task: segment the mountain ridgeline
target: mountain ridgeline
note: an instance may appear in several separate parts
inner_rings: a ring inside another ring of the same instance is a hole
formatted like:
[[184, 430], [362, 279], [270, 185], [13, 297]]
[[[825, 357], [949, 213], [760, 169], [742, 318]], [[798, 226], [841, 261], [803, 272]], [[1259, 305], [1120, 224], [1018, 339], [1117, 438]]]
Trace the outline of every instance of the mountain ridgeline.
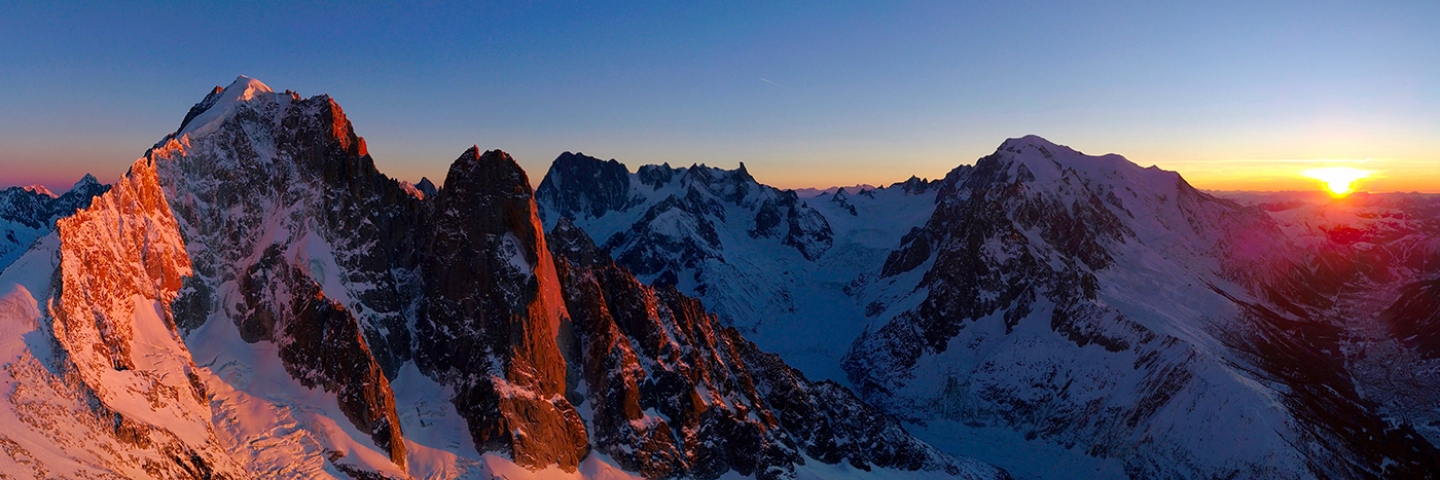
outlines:
[[[526, 173], [504, 151], [470, 148], [454, 161], [441, 189], [426, 180], [414, 185], [381, 175], [340, 106], [327, 96], [304, 98], [243, 77], [210, 93], [186, 115], [179, 129], [156, 144], [113, 186], [73, 215], [38, 213], [35, 217], [58, 223], [0, 274], [0, 353], [9, 400], [0, 411], [0, 471], [40, 477], [207, 478], [718, 478], [727, 474], [761, 479], [860, 474], [961, 478], [1009, 478], [1003, 470], [937, 449], [907, 433], [902, 425], [832, 381], [815, 381], [751, 343], [669, 282], [649, 287], [570, 222], [555, 222], [547, 235]], [[790, 194], [756, 204], [767, 219], [754, 238], [775, 238], [802, 255], [820, 255], [830, 240], [823, 219]], [[756, 183], [742, 172], [706, 178], [735, 198], [746, 197]]]
[[381, 174], [339, 104], [324, 95], [307, 98], [243, 77], [210, 92], [111, 186], [87, 176], [62, 196], [34, 186], [0, 191], [0, 389], [0, 475], [42, 478], [668, 479], [673, 478], [1435, 478], [1440, 475], [1440, 317], [1440, 197], [1416, 194], [1356, 195], [1340, 200], [1286, 192], [1218, 194], [1194, 189], [1180, 175], [1111, 155], [1092, 156], [1032, 135], [1004, 141], [995, 152], [936, 179], [798, 192], [763, 185], [744, 168], [627, 166], [569, 151], [557, 158], [533, 192], [528, 174], [505, 152], [471, 147], [452, 162], [444, 183], [398, 181]]

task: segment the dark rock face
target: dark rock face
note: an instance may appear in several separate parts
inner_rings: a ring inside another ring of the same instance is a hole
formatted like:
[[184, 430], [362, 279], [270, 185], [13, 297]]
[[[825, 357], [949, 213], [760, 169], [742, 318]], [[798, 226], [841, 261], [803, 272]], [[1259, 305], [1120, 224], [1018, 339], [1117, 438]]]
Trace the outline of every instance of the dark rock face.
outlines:
[[546, 198], [557, 207], [556, 215], [573, 218], [581, 214], [597, 217], [604, 216], [607, 212], [623, 210], [631, 206], [630, 187], [630, 174], [625, 166], [614, 160], [604, 161], [578, 153], [565, 152], [556, 158], [551, 168], [552, 175], [547, 175], [538, 187], [537, 196], [551, 195], [557, 198]]
[[438, 189], [429, 178], [422, 177], [422, 179], [415, 185], [417, 189], [425, 195], [425, 197], [432, 197], [438, 193]]
[[[724, 211], [694, 196], [680, 197], [670, 196], [664, 200], [650, 207], [628, 231], [615, 235], [605, 246], [607, 250], [620, 252], [616, 256], [619, 261], [641, 275], [659, 275], [663, 278], [669, 278], [668, 283], [673, 284], [677, 272], [693, 268], [710, 258], [723, 258], [723, 248], [714, 220], [704, 215], [692, 215], [692, 211]], [[672, 222], [686, 231], [687, 235], [672, 235], [652, 229], [657, 220]]]
[[240, 290], [247, 302], [240, 305], [236, 322], [246, 342], [271, 341], [278, 344], [280, 357], [290, 375], [309, 388], [319, 387], [336, 395], [341, 410], [350, 421], [364, 432], [368, 432], [377, 445], [389, 453], [392, 461], [403, 467], [406, 461], [405, 445], [389, 383], [362, 337], [357, 321], [341, 304], [325, 297], [319, 286], [301, 268], [285, 263], [281, 246], [271, 245], [240, 281]]
[[204, 113], [215, 105], [221, 98], [225, 87], [217, 86], [198, 103], [189, 110], [176, 131], [182, 131], [198, 116]]
[[1382, 313], [1382, 318], [1386, 319], [1396, 338], [1402, 339], [1428, 359], [1440, 358], [1440, 279], [1411, 284], [1403, 289], [1400, 298]]
[[456, 390], [452, 402], [467, 422], [478, 449], [505, 452], [522, 465], [542, 467], [555, 463], [572, 472], [589, 450], [585, 428], [573, 406], [565, 398], [566, 364], [556, 340], [566, 311], [525, 172], [503, 151], [481, 153], [472, 147], [452, 165], [443, 189], [436, 195], [435, 216], [426, 237], [428, 255], [422, 263], [423, 283], [426, 294], [416, 323], [417, 363], [423, 372]]
[[549, 237], [577, 338], [595, 448], [649, 478], [715, 478], [729, 471], [764, 478], [787, 478], [803, 462], [802, 454], [828, 464], [843, 463], [866, 470], [874, 466], [905, 470], [930, 471], [942, 476], [1002, 477], [1004, 473], [954, 460], [908, 435], [896, 422], [832, 383], [813, 383], [773, 355], [762, 352], [731, 328], [723, 328], [697, 302], [668, 287], [656, 289], [643, 285], [614, 262], [567, 219], [561, 219]]
[[[567, 153], [555, 161], [536, 192], [542, 216], [550, 224], [562, 217], [593, 218], [626, 213], [635, 208], [644, 208], [643, 213], [635, 215], [628, 228], [602, 240], [606, 250], [613, 252], [617, 261], [641, 276], [658, 276], [660, 283], [673, 283], [678, 273], [692, 270], [708, 259], [723, 258], [725, 247], [718, 232], [730, 219], [744, 222], [751, 239], [773, 239], [794, 249], [807, 259], [815, 260], [832, 246], [833, 234], [826, 219], [799, 199], [793, 191], [783, 191], [757, 183], [742, 164], [733, 172], [696, 164], [682, 169], [667, 165], [644, 165], [632, 176], [623, 165], [613, 160], [608, 161]], [[744, 218], [727, 219], [728, 212], [739, 209]]]

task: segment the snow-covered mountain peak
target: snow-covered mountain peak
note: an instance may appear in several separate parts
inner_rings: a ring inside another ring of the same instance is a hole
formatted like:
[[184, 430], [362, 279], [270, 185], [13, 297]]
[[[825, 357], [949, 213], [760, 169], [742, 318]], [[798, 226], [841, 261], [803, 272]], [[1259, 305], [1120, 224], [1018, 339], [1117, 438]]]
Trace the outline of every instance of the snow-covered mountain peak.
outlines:
[[400, 181], [400, 187], [408, 194], [420, 200], [436, 195], [438, 190], [428, 177], [422, 177], [420, 181], [413, 184], [407, 181]]
[[239, 75], [230, 85], [225, 88], [222, 94], [228, 96], [234, 95], [239, 99], [243, 101], [251, 100], [260, 94], [269, 93], [274, 93], [273, 89], [259, 80], [243, 75]]
[[[1033, 135], [1005, 141], [994, 154], [980, 159], [973, 168], [959, 167], [947, 177], [946, 186], [952, 193], [942, 193], [938, 202], [967, 206], [973, 196], [1013, 205], [1015, 221], [1026, 229], [1049, 224], [1040, 230], [1052, 229], [1050, 243], [1057, 246], [1085, 246], [1087, 265], [1098, 268], [1117, 255], [1134, 253], [1133, 249], [1104, 247], [1112, 243], [1126, 244], [1133, 240], [1166, 251], [1161, 257], [1189, 258], [1196, 252], [1210, 252], [1187, 266], [1219, 260], [1219, 264], [1206, 267], [1224, 272], [1222, 276], [1235, 281], [1249, 282], [1262, 273], [1267, 277], [1279, 274], [1257, 265], [1268, 265], [1290, 255], [1288, 244], [1276, 224], [1256, 208], [1246, 208], [1228, 200], [1217, 198], [1193, 188], [1178, 173], [1154, 167], [1144, 168], [1117, 154], [1088, 155]], [[1071, 217], [1057, 224], [1048, 223], [1063, 217]]]
[[740, 186], [759, 183], [749, 173], [741, 161], [735, 170], [729, 170], [719, 167], [712, 167], [705, 164], [694, 164], [687, 169], [682, 169], [684, 174], [683, 178], [687, 179], [693, 182], [697, 181], [708, 186], [717, 185], [731, 185]]
[[67, 193], [71, 191], [76, 191], [100, 184], [97, 178], [92, 175], [87, 173], [68, 190]]
[[1020, 152], [1026, 149], [1031, 149], [1045, 153], [1058, 154], [1063, 153], [1078, 154], [1079, 152], [1067, 146], [1057, 144], [1037, 135], [1031, 134], [1016, 138], [1009, 138], [1002, 143], [998, 150], [1016, 152]]
[[41, 184], [35, 184], [33, 185], [19, 187], [24, 190], [39, 195], [46, 196], [52, 198], [56, 198], [59, 196]]
[[110, 188], [97, 182], [93, 176], [87, 175], [61, 196], [40, 185], [7, 188], [0, 191], [0, 270], [5, 268], [20, 257], [31, 244], [51, 231], [56, 220], [73, 214], [77, 209], [88, 207], [92, 197], [103, 193]]
[[[1119, 154], [1088, 155], [1067, 146], [1056, 144], [1036, 135], [1028, 135], [1023, 137], [1006, 139], [993, 155], [981, 159], [976, 165], [976, 170], [1007, 174], [997, 179], [1007, 182], [1017, 180], [1042, 185], [1065, 181], [1067, 177], [1079, 180], [1092, 190], [1103, 195], [1112, 190], [1124, 190], [1144, 196], [1173, 196], [1179, 183], [1183, 181], [1178, 173], [1153, 167], [1143, 168]], [[988, 163], [998, 163], [1004, 165], [985, 165]]]
[[268, 111], [291, 100], [298, 100], [298, 96], [292, 92], [277, 94], [268, 86], [256, 79], [241, 75], [227, 87], [216, 89], [192, 109], [176, 134], [176, 138], [188, 135], [193, 138], [205, 135], [217, 129], [219, 125], [242, 110]]

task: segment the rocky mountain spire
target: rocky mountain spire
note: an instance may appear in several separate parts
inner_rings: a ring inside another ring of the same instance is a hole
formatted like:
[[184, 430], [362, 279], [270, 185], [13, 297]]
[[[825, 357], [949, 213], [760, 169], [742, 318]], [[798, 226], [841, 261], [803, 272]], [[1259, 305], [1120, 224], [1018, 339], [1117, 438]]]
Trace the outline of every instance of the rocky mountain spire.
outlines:
[[467, 422], [477, 448], [509, 454], [519, 464], [536, 467], [556, 464], [572, 472], [590, 449], [585, 428], [573, 406], [565, 398], [566, 363], [557, 344], [562, 320], [568, 318], [554, 266], [544, 236], [527, 176], [509, 155], [496, 149], [482, 153], [474, 146], [452, 163], [444, 185], [435, 198], [435, 214], [427, 232], [425, 250], [430, 253], [421, 264], [426, 295], [415, 326], [417, 343], [416, 361], [424, 372], [456, 390], [452, 402]]

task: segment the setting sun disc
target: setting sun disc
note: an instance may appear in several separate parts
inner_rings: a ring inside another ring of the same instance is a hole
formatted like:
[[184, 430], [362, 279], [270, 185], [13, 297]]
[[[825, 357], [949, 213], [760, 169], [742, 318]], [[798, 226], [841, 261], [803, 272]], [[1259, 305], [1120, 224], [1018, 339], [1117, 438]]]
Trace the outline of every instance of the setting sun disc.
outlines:
[[1355, 182], [1370, 176], [1375, 172], [1349, 167], [1326, 167], [1302, 171], [1303, 176], [1321, 181], [1333, 196], [1345, 196], [1354, 191]]

